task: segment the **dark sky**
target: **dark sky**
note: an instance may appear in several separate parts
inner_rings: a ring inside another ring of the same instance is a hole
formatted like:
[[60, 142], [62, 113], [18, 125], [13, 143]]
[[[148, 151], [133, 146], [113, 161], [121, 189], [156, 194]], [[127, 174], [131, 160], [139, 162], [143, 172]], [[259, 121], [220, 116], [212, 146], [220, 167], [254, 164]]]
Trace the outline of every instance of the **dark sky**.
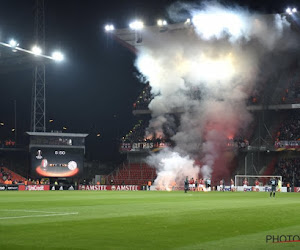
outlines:
[[[92, 159], [111, 160], [115, 158], [117, 151], [113, 149], [117, 139], [128, 132], [138, 119], [132, 115], [132, 104], [136, 99], [143, 87], [135, 77], [136, 70], [133, 66], [135, 55], [107, 36], [103, 30], [104, 25], [109, 22], [113, 23], [118, 28], [127, 28], [130, 20], [136, 17], [141, 17], [146, 24], [154, 24], [159, 17], [167, 17], [166, 9], [173, 1], [162, 0], [158, 1], [128, 1], [56, 0], [45, 0], [46, 22], [46, 48], [49, 55], [53, 49], [59, 48], [64, 52], [66, 59], [63, 63], [47, 65], [46, 74], [46, 95], [47, 101], [46, 114], [47, 120], [54, 119], [52, 124], [47, 123], [47, 130], [61, 130], [63, 125], [68, 128], [67, 132], [86, 132], [90, 134], [87, 143], [88, 157]], [[0, 122], [4, 122], [7, 128], [13, 127], [13, 99], [17, 104], [17, 117], [18, 141], [23, 143], [24, 133], [30, 129], [31, 90], [33, 79], [31, 69], [0, 75]], [[0, 41], [6, 42], [11, 38], [18, 39], [21, 47], [30, 48], [33, 42], [34, 12], [34, 0], [0, 0]], [[279, 12], [285, 8], [292, 1], [252, 1], [238, 1], [244, 6], [266, 13]], [[13, 137], [12, 132], [6, 132], [6, 137]], [[0, 128], [0, 133], [3, 137], [4, 127]], [[101, 134], [100, 138], [96, 136], [97, 132]]]

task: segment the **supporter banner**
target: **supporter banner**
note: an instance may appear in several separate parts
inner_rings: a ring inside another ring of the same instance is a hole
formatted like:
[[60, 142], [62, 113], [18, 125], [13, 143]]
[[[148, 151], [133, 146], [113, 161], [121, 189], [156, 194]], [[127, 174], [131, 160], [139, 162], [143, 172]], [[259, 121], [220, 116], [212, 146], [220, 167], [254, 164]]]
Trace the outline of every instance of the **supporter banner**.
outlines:
[[161, 143], [153, 142], [138, 142], [136, 143], [122, 143], [120, 147], [120, 151], [126, 152], [129, 151], [136, 151], [153, 150], [159, 150], [166, 147], [170, 147], [172, 143], [168, 142], [159, 142]]
[[131, 151], [136, 151], [148, 149], [152, 149], [154, 146], [154, 144], [152, 143], [142, 142], [140, 143], [134, 143], [133, 142]]
[[131, 149], [131, 144], [129, 143], [122, 143], [120, 149], [120, 151], [130, 151]]
[[27, 185], [26, 188], [26, 190], [31, 191], [46, 191], [50, 190], [50, 185]]
[[300, 151], [300, 141], [276, 141], [275, 143], [275, 147], [277, 151], [290, 150], [295, 150]]
[[140, 186], [136, 185], [79, 185], [79, 190], [87, 190], [104, 191], [135, 191], [140, 190]]

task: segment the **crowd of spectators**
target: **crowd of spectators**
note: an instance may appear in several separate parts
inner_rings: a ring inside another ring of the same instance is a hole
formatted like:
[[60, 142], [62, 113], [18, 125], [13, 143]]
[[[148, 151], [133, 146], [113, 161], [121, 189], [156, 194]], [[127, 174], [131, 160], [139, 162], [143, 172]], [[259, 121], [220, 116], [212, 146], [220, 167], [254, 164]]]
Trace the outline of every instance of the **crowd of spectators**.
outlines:
[[159, 144], [162, 143], [170, 142], [170, 140], [154, 135], [156, 134], [145, 136], [145, 132], [148, 126], [148, 122], [142, 121], [144, 120], [139, 120], [139, 122], [130, 130], [128, 134], [123, 137], [122, 136], [121, 142], [124, 143], [137, 143], [142, 142]]
[[275, 168], [275, 175], [279, 175], [282, 176], [283, 179], [282, 180], [285, 186], [289, 185], [288, 184], [292, 186], [299, 186], [300, 182], [300, 158], [291, 158], [287, 159], [283, 158], [284, 159], [280, 159]]
[[300, 96], [300, 82], [294, 82], [290, 84], [290, 88], [292, 93], [293, 93], [293, 98], [297, 100], [299, 100]]
[[284, 120], [280, 126], [279, 130], [276, 135], [276, 140], [278, 141], [282, 141], [284, 140], [289, 141], [293, 141], [300, 140], [300, 112], [298, 111], [294, 111], [289, 114], [287, 119]]
[[12, 177], [10, 174], [11, 173], [5, 172], [5, 171], [1, 166], [0, 169], [0, 179], [4, 181], [2, 182], [10, 182], [6, 184], [13, 184]]
[[135, 110], [148, 109], [148, 106], [151, 101], [153, 98], [151, 92], [151, 88], [149, 84], [147, 84], [142, 92], [137, 99], [135, 103], [133, 103], [133, 109]]
[[145, 131], [147, 127], [148, 124], [142, 120], [139, 120], [137, 124], [123, 137], [122, 138], [122, 142], [125, 143], [143, 142], [145, 139]]
[[50, 180], [47, 178], [43, 178], [35, 180], [27, 179], [29, 180], [23, 180], [14, 179], [10, 172], [4, 171], [6, 170], [2, 167], [0, 167], [0, 180], [5, 184], [10, 185], [15, 184], [36, 185], [41, 185], [50, 184]]
[[227, 146], [237, 148], [247, 148], [245, 147], [249, 146], [249, 142], [248, 140], [241, 137], [237, 137], [233, 138], [229, 138], [228, 143], [227, 141]]
[[282, 90], [281, 95], [281, 103], [299, 103], [300, 101], [300, 82], [296, 81], [292, 81], [292, 82], [288, 84], [287, 88]]

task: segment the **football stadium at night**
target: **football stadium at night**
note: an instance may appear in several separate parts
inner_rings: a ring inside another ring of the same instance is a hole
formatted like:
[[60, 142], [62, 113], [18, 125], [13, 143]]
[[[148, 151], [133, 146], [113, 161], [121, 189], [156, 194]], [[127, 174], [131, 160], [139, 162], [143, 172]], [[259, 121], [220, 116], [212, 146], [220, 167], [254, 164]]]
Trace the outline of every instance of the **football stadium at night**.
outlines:
[[272, 1], [177, 1], [167, 0], [156, 3], [148, 1], [113, 2], [40, 0], [19, 1], [13, 0], [3, 4], [0, 10], [0, 178], [0, 249], [254, 249], [300, 248], [300, 220], [298, 216], [300, 205], [300, 65], [300, 17], [296, 2]]

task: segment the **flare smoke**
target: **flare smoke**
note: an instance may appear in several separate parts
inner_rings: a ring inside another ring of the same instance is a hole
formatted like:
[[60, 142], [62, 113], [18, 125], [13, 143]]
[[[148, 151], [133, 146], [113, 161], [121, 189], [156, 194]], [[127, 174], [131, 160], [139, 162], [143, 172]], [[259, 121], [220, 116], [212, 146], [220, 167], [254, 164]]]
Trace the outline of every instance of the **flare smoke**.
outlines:
[[[196, 178], [200, 171], [205, 179], [216, 173], [224, 175], [229, 175], [229, 170], [217, 163], [222, 160], [228, 138], [232, 138], [246, 130], [252, 118], [246, 107], [246, 103], [255, 86], [261, 84], [261, 79], [269, 76], [272, 72], [264, 72], [264, 69], [277, 67], [276, 62], [268, 57], [274, 52], [283, 54], [294, 46], [289, 23], [285, 18], [279, 15], [259, 15], [250, 13], [240, 8], [229, 8], [216, 3], [197, 6], [182, 5], [178, 4], [172, 6], [170, 15], [175, 21], [182, 9], [189, 11], [192, 17], [192, 22], [184, 29], [161, 33], [147, 30], [143, 33], [143, 45], [139, 52], [135, 65], [150, 83], [154, 97], [149, 106], [152, 113], [152, 118], [147, 133], [155, 132], [161, 134], [168, 128], [172, 128], [171, 138], [175, 145], [171, 152], [169, 151], [150, 156], [149, 163], [156, 166], [158, 171], [157, 183], [166, 187], [173, 181], [181, 182], [186, 175]], [[194, 159], [198, 159], [199, 164], [195, 167]], [[290, 36], [289, 43], [284, 41]], [[178, 122], [173, 121], [176, 116]]]

